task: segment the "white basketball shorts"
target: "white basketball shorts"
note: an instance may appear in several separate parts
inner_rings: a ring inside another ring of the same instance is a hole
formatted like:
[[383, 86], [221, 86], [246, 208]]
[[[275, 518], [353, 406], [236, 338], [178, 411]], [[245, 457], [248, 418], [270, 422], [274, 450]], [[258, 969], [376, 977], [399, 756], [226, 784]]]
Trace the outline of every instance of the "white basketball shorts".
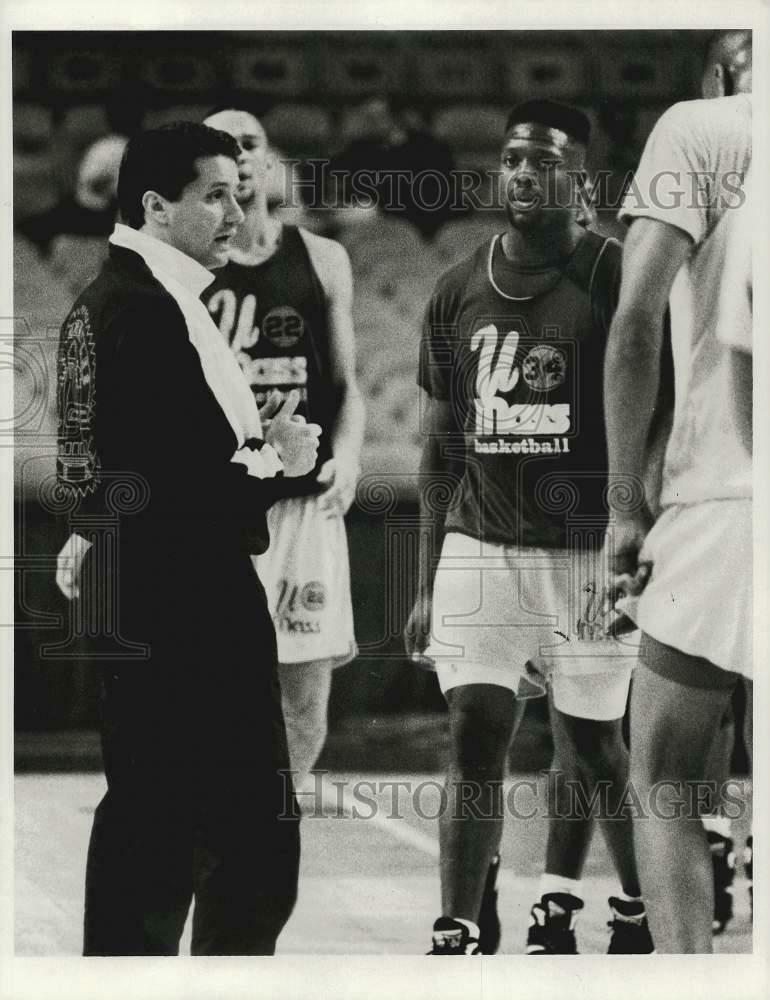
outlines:
[[739, 673], [749, 679], [753, 678], [753, 586], [752, 501], [748, 499], [727, 499], [667, 507], [648, 534], [639, 557], [652, 563], [651, 578], [639, 598], [622, 600], [617, 605], [648, 635], [685, 653], [704, 658], [722, 669]]
[[606, 637], [601, 598], [604, 576], [600, 571], [600, 552], [575, 552], [527, 547], [510, 547], [481, 541], [453, 531], [446, 536], [434, 584], [432, 611], [432, 636], [425, 654], [434, 662], [442, 691], [468, 684], [493, 684], [513, 690], [520, 699], [544, 695], [547, 682], [552, 685], [555, 706], [564, 713], [580, 717], [606, 720], [620, 718], [625, 712], [631, 674], [638, 653], [638, 633], [618, 639]]
[[357, 654], [351, 597], [348, 547], [344, 518], [338, 514], [331, 515], [319, 509], [319, 496], [282, 499], [268, 511], [270, 546], [266, 553], [254, 558], [255, 568], [265, 588], [276, 631], [279, 663], [288, 664], [330, 662], [335, 667], [351, 661]]

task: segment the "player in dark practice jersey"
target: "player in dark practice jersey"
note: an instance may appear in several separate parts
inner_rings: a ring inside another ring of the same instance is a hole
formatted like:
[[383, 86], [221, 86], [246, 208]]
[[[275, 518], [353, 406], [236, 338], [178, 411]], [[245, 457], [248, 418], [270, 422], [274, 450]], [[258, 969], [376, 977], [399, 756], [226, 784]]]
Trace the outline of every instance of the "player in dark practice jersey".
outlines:
[[[589, 122], [581, 112], [549, 101], [529, 101], [513, 110], [507, 125], [501, 159], [508, 228], [441, 278], [428, 307], [419, 380], [429, 397], [421, 504], [427, 535], [442, 552], [437, 569], [429, 551], [422, 552], [418, 599], [405, 632], [408, 650], [433, 660], [448, 704], [451, 735], [446, 807], [440, 821], [442, 916], [434, 925], [432, 954], [473, 954], [495, 952], [500, 938], [494, 887], [503, 818], [502, 782], [506, 757], [527, 697], [549, 690], [557, 779], [539, 901], [532, 907], [528, 954], [575, 952], [575, 918], [583, 905], [580, 880], [592, 830], [591, 814], [575, 807], [578, 784], [586, 801], [603, 785], [606, 816], [616, 813], [623, 799], [629, 766], [621, 728], [636, 648], [607, 636], [599, 601], [602, 575], [599, 558], [606, 521], [607, 456], [602, 411], [602, 368], [604, 347], [620, 281], [620, 246], [579, 225]], [[610, 901], [613, 919], [610, 952], [652, 951], [634, 860], [630, 818], [601, 822], [622, 888]], [[452, 493], [441, 511], [428, 485], [441, 480]]]
[[323, 427], [317, 467], [308, 476], [286, 482], [285, 498], [274, 505], [269, 514], [270, 550], [255, 562], [268, 595], [278, 640], [279, 670], [292, 766], [298, 788], [316, 761], [325, 740], [327, 707], [333, 668], [351, 660], [356, 654], [344, 517], [354, 498], [364, 426], [363, 402], [356, 383], [352, 307], [352, 273], [346, 251], [340, 244], [275, 219], [268, 213], [266, 178], [274, 163], [263, 127], [250, 113], [228, 109], [211, 115], [205, 123], [232, 135], [240, 144], [238, 201], [245, 217], [230, 253], [230, 260], [202, 297], [238, 359], [260, 407], [276, 405], [293, 389], [301, 393], [298, 414]]

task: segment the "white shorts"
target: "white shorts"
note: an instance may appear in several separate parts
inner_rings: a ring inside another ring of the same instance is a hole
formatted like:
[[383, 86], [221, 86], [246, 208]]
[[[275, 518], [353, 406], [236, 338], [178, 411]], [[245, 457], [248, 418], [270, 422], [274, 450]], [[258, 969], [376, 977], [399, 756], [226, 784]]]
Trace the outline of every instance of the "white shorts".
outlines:
[[253, 559], [258, 574], [265, 588], [276, 631], [279, 663], [286, 664], [329, 662], [335, 667], [351, 661], [357, 654], [354, 632], [347, 539], [344, 518], [338, 514], [332, 515], [320, 510], [318, 495], [279, 500], [268, 512], [268, 525], [271, 542], [267, 552]]
[[752, 501], [748, 499], [710, 501], [666, 508], [647, 536], [639, 558], [652, 563], [652, 573], [646, 588], [639, 597], [617, 603], [643, 631], [659, 641], [691, 655], [704, 658], [722, 669], [739, 673], [751, 680], [753, 673], [753, 588]]
[[431, 640], [425, 655], [434, 661], [442, 691], [474, 683], [496, 684], [514, 691], [519, 698], [541, 696], [550, 681], [556, 707], [567, 714], [598, 720], [616, 719], [624, 715], [631, 675], [638, 653], [638, 633], [620, 640], [606, 637], [598, 595], [602, 594], [603, 576], [599, 571], [601, 551], [576, 553], [528, 547], [510, 547], [483, 542], [453, 531], [446, 536], [434, 584]]

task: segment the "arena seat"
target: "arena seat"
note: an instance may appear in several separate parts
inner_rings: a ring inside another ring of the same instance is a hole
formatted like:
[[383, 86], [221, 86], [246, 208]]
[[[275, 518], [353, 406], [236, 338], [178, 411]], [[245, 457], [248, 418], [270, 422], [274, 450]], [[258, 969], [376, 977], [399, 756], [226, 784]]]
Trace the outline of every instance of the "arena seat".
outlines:
[[662, 104], [662, 105], [640, 108], [638, 114], [638, 125], [637, 136], [639, 143], [643, 145], [646, 141], [654, 126], [660, 117], [671, 104]]
[[342, 226], [337, 237], [350, 253], [354, 274], [368, 275], [378, 263], [388, 261], [399, 264], [408, 259], [418, 259], [424, 250], [424, 244], [416, 229], [407, 222], [400, 219], [369, 213], [359, 222]]
[[201, 123], [211, 110], [212, 104], [185, 104], [183, 105], [175, 105], [159, 109], [150, 110], [145, 114], [142, 124], [144, 129], [157, 128], [178, 121], [189, 121]]
[[81, 159], [87, 148], [95, 141], [111, 133], [111, 131], [104, 106], [99, 104], [75, 105], [64, 113], [55, 135], [57, 170], [63, 187], [68, 190], [74, 189], [77, 176], [77, 169]]
[[16, 104], [13, 110], [13, 151], [14, 219], [18, 221], [46, 210], [54, 205], [58, 196], [58, 187], [54, 154], [52, 116], [47, 108], [30, 104]]
[[57, 439], [56, 372], [58, 340], [29, 337], [14, 344], [14, 412], [13, 427], [15, 448], [24, 451], [15, 458], [27, 459], [45, 449], [55, 453]]
[[689, 53], [673, 47], [669, 48], [637, 46], [630, 50], [628, 46], [608, 45], [599, 48], [595, 55], [599, 79], [599, 93], [625, 101], [636, 99], [659, 100], [667, 98], [673, 93], [679, 92], [681, 86], [690, 76]]
[[381, 41], [377, 43], [351, 42], [328, 38], [323, 45], [322, 68], [323, 88], [333, 95], [350, 99], [361, 99], [374, 94], [391, 93], [398, 91], [404, 78], [405, 56], [401, 47]]
[[141, 79], [157, 92], [177, 95], [183, 99], [183, 94], [196, 95], [203, 95], [212, 91], [216, 85], [216, 73], [213, 64], [204, 56], [189, 52], [173, 51], [150, 55], [141, 60], [140, 73]]
[[421, 392], [416, 382], [422, 321], [427, 302], [437, 279], [443, 268], [433, 246], [426, 246], [409, 225], [398, 220], [377, 218], [343, 233], [343, 243], [346, 237], [355, 276], [355, 290], [353, 310], [360, 384], [365, 400], [367, 419], [362, 464], [365, 473], [409, 479], [417, 473], [421, 449], [419, 423]]
[[506, 224], [504, 215], [496, 212], [479, 212], [467, 219], [462, 219], [450, 223], [438, 234], [435, 249], [443, 271], [449, 269], [467, 257], [482, 244], [488, 241], [495, 235], [504, 231]]
[[261, 120], [271, 142], [291, 153], [301, 153], [305, 155], [318, 154], [328, 147], [332, 129], [329, 113], [325, 109], [315, 105], [289, 103], [275, 105]]
[[83, 150], [94, 141], [110, 133], [111, 129], [104, 106], [100, 104], [86, 104], [70, 107], [64, 114], [57, 132], [57, 141], [61, 138]]
[[518, 44], [508, 45], [504, 43], [499, 47], [505, 69], [505, 92], [512, 102], [528, 99], [533, 95], [544, 98], [573, 101], [590, 91], [586, 63], [586, 55], [580, 48], [548, 45], [522, 46]]
[[15, 329], [15, 336], [42, 335], [43, 331], [57, 330], [72, 304], [72, 298], [66, 286], [53, 274], [49, 265], [42, 257], [34, 244], [19, 233], [13, 233], [13, 251], [14, 311], [19, 320]]
[[51, 111], [45, 107], [33, 104], [19, 103], [13, 107], [13, 135], [14, 151], [25, 154], [36, 154], [42, 150], [47, 151], [53, 137], [53, 124]]
[[18, 234], [14, 234], [14, 311], [16, 318], [13, 325], [14, 357], [14, 480], [17, 495], [34, 496], [40, 482], [54, 471], [57, 433], [56, 400], [56, 360], [59, 328], [71, 305], [71, 296], [55, 277], [33, 244]]
[[450, 106], [438, 112], [432, 121], [432, 129], [436, 138], [447, 142], [456, 153], [461, 150], [477, 153], [485, 150], [498, 149], [503, 133], [508, 112], [503, 108], [487, 104], [475, 105]]
[[424, 97], [443, 100], [474, 100], [488, 98], [498, 90], [497, 67], [493, 52], [489, 52], [486, 45], [460, 42], [442, 45], [427, 43], [419, 43], [412, 55], [415, 62], [414, 70], [418, 94]]
[[304, 55], [299, 57], [295, 46], [291, 44], [256, 45], [252, 42], [249, 46], [235, 51], [228, 63], [232, 88], [243, 92], [285, 98], [295, 98], [305, 93], [312, 88], [310, 65], [312, 61]]
[[83, 49], [58, 52], [53, 55], [48, 66], [48, 84], [52, 91], [58, 92], [71, 98], [84, 97], [93, 100], [107, 93], [118, 83], [121, 69], [119, 61], [113, 52]]
[[379, 396], [367, 399], [367, 416], [365, 440], [362, 458], [362, 467], [365, 475], [379, 474], [385, 476], [413, 476], [418, 472], [422, 443], [420, 428], [421, 390], [414, 380], [414, 372], [408, 378], [403, 373], [399, 378], [395, 375], [387, 382]]
[[24, 93], [29, 89], [31, 81], [31, 58], [28, 50], [17, 47], [13, 47], [12, 52], [12, 91], [13, 95]]
[[50, 268], [57, 280], [66, 288], [72, 299], [76, 298], [80, 293], [97, 275], [108, 254], [108, 239], [101, 237], [95, 237], [70, 234], [60, 234], [52, 241], [50, 251]]

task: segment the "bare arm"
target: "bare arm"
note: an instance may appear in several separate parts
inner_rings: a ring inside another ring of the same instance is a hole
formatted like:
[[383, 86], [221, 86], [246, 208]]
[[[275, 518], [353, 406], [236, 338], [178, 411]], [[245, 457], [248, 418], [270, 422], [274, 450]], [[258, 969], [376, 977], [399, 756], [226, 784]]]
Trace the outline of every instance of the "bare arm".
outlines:
[[753, 359], [752, 354], [739, 348], [731, 348], [731, 377], [736, 416], [737, 427], [741, 442], [749, 454], [753, 454]]
[[445, 500], [453, 490], [462, 472], [462, 459], [452, 454], [452, 443], [460, 433], [453, 416], [451, 402], [429, 398], [425, 422], [425, 438], [421, 458], [418, 485], [420, 515], [417, 595], [414, 607], [405, 630], [405, 646], [410, 654], [419, 654], [427, 647], [430, 633], [432, 592], [438, 560], [445, 536], [446, 503], [433, 503], [428, 499], [434, 495], [432, 488], [443, 479], [447, 488], [441, 491]]
[[302, 230], [312, 262], [326, 295], [330, 340], [330, 352], [333, 382], [339, 398], [339, 405], [331, 442], [333, 466], [329, 469], [323, 468], [319, 479], [329, 485], [324, 503], [331, 508], [338, 506], [345, 512], [352, 501], [359, 472], [360, 456], [364, 436], [365, 418], [364, 404], [356, 376], [355, 338], [352, 314], [353, 296], [353, 283], [351, 265], [346, 251], [339, 243]]
[[641, 218], [634, 221], [624, 244], [623, 271], [619, 303], [611, 326], [606, 350], [604, 384], [610, 475], [633, 476], [641, 480], [644, 472], [646, 447], [658, 393], [664, 317], [674, 279], [689, 253], [693, 240], [682, 230], [657, 220]]
[[[604, 390], [610, 481], [643, 482], [651, 424], [658, 395], [665, 312], [673, 283], [692, 246], [692, 238], [681, 229], [654, 219], [640, 218], [633, 222], [624, 245], [623, 272], [619, 303], [610, 330], [605, 357]], [[620, 529], [616, 537], [616, 554], [623, 557], [614, 567], [616, 571], [633, 571], [636, 567], [636, 556], [652, 520], [649, 509], [621, 510], [616, 503], [614, 512]], [[610, 504], [621, 495], [610, 490]]]

